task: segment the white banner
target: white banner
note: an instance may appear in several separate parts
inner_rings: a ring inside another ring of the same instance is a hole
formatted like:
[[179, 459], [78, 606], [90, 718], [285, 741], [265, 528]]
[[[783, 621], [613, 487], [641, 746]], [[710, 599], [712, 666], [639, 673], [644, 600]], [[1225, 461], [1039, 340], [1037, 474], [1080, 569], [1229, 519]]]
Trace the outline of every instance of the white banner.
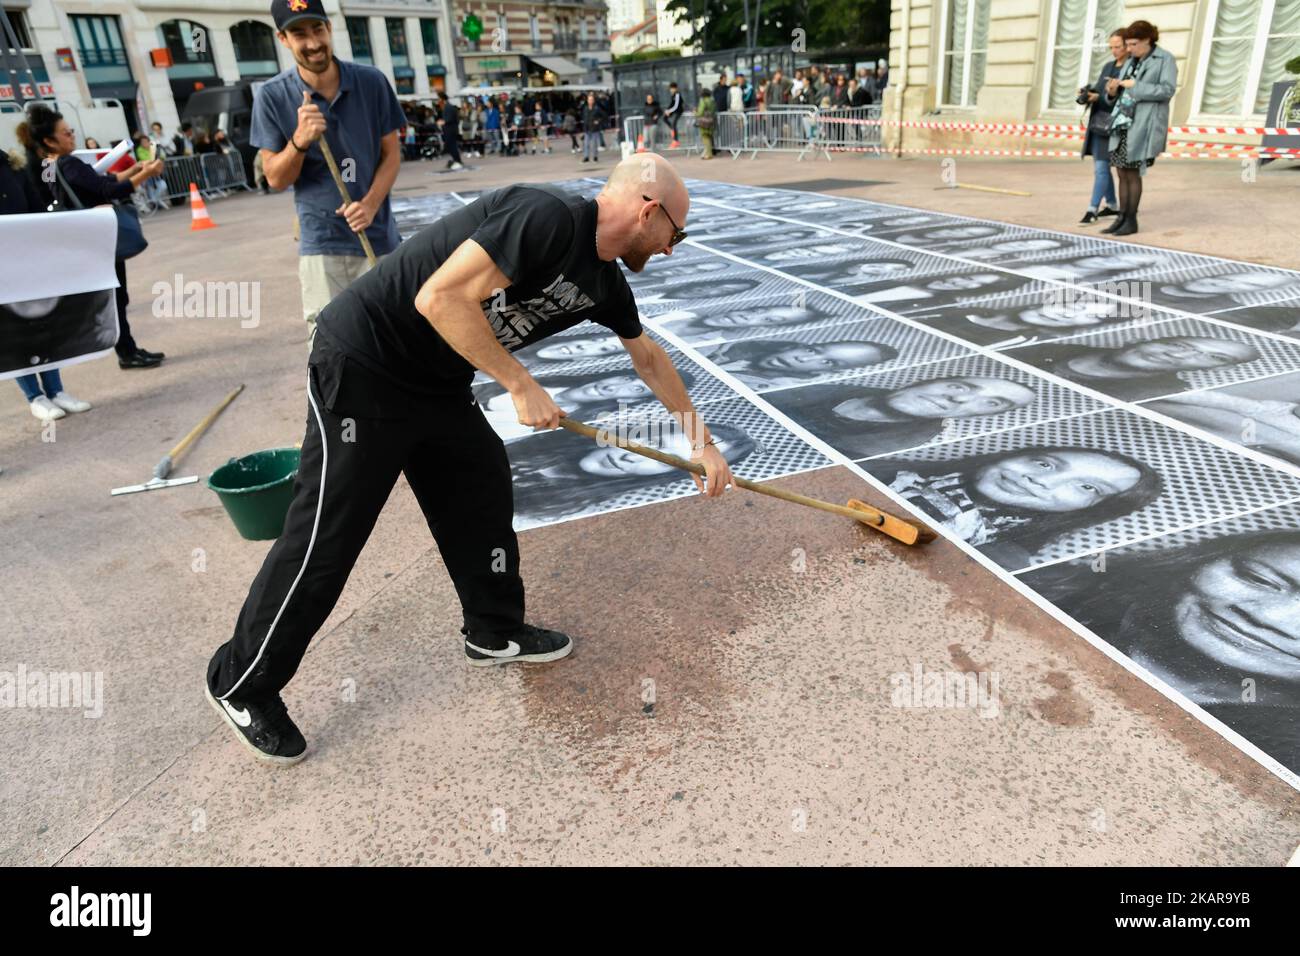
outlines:
[[117, 229], [116, 215], [110, 205], [84, 210], [4, 216], [0, 218], [0, 304], [74, 293], [116, 288], [118, 284], [114, 267]]
[[118, 338], [118, 320], [114, 290], [118, 284], [114, 267], [117, 223], [112, 207], [102, 206], [90, 210], [5, 216], [0, 217], [0, 380], [94, 359], [110, 351]]

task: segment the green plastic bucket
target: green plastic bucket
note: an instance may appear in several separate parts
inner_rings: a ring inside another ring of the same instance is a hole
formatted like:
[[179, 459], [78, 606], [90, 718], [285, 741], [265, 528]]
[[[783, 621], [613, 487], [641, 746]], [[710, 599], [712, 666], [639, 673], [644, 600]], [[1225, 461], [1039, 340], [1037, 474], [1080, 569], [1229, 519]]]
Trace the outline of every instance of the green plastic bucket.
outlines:
[[282, 531], [288, 508], [293, 496], [294, 481], [300, 461], [300, 450], [296, 448], [280, 448], [260, 451], [241, 458], [234, 458], [214, 471], [206, 483], [218, 496], [241, 536], [249, 540], [266, 540], [278, 538]]

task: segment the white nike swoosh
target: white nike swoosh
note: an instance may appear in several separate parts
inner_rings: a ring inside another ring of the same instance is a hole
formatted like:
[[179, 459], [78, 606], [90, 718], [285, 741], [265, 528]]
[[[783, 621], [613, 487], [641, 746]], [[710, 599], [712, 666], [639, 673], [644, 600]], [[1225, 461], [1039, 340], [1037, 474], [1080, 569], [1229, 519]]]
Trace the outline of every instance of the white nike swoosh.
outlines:
[[227, 701], [221, 701], [223, 707], [226, 712], [239, 727], [245, 728], [251, 725], [251, 715], [247, 709], [239, 710], [234, 709]]
[[487, 656], [500, 658], [516, 656], [520, 653], [520, 645], [512, 641], [508, 641], [506, 649], [495, 650], [487, 649], [476, 646], [467, 640], [465, 645], [471, 649]]

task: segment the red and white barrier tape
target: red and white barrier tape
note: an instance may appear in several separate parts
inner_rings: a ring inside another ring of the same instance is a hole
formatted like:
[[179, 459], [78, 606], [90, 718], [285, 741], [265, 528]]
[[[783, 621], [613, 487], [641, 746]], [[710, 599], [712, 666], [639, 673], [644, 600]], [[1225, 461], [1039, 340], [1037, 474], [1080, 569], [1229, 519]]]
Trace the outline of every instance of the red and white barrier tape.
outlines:
[[[1080, 154], [1077, 150], [1033, 150], [961, 148], [921, 148], [903, 147], [902, 152], [929, 155], [956, 155], [1022, 157], [1049, 157], [1078, 158]], [[1219, 149], [1201, 152], [1166, 152], [1161, 154], [1161, 158], [1209, 158], [1242, 159], [1273, 158], [1281, 156], [1300, 156], [1300, 149], [1289, 149], [1253, 146], [1245, 149], [1224, 151]], [[884, 152], [894, 151], [885, 147]]]
[[934, 155], [969, 155], [992, 156], [1041, 156], [1078, 158], [1080, 154], [1077, 150], [1035, 150], [959, 148], [918, 148], [904, 147], [901, 152]]
[[[993, 123], [925, 121], [917, 120], [908, 121], [816, 115], [812, 121], [825, 124], [868, 125], [885, 125], [895, 127], [950, 130], [969, 132], [1001, 133], [1058, 138], [1082, 137], [1088, 131], [1082, 125], [1070, 124]], [[1172, 135], [1239, 135], [1300, 136], [1300, 128], [1248, 127], [1227, 128], [1189, 127], [1168, 127], [1168, 133]]]
[[1172, 134], [1215, 135], [1250, 135], [1291, 136], [1300, 135], [1300, 128], [1278, 128], [1256, 127], [1232, 128], [1180, 127], [1170, 127], [1168, 132]]
[[1031, 131], [1073, 133], [1086, 132], [1086, 128], [1078, 124], [1030, 124], [918, 121], [886, 121], [888, 125], [908, 128], [949, 129], [976, 132], [990, 132], [1021, 133]]
[[[880, 120], [886, 125], [910, 128], [943, 129], [977, 132], [1023, 133], [1028, 134], [1055, 133], [1085, 133], [1086, 129], [1078, 124], [985, 123], [969, 122], [911, 121]], [[1300, 136], [1300, 128], [1247, 127], [1229, 128], [1187, 127], [1168, 127], [1168, 133], [1178, 135], [1245, 135]]]

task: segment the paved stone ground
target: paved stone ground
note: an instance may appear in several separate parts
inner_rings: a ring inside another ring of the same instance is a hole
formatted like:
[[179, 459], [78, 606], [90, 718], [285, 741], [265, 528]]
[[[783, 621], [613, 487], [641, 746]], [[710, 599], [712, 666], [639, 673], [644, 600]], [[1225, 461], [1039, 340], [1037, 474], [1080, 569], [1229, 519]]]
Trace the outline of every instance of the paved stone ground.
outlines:
[[[0, 392], [0, 670], [103, 671], [105, 714], [95, 721], [63, 710], [0, 710], [0, 863], [901, 863], [1283, 864], [1300, 841], [1295, 792], [944, 542], [911, 552], [842, 520], [737, 492], [720, 502], [686, 499], [526, 532], [521, 537], [531, 619], [578, 635], [575, 654], [552, 667], [483, 673], [462, 663], [455, 596], [408, 487], [399, 484], [335, 611], [285, 696], [313, 749], [306, 763], [279, 773], [252, 763], [202, 699], [200, 682], [210, 650], [224, 639], [268, 544], [243, 541], [202, 484], [110, 500], [110, 487], [145, 480], [157, 459], [236, 383], [248, 388], [177, 470], [205, 476], [230, 457], [299, 440], [305, 419], [305, 333], [300, 319], [291, 197], [245, 195], [211, 203], [218, 230], [191, 234], [183, 210], [149, 220], [150, 250], [129, 264], [133, 324], [144, 347], [169, 353], [162, 369], [123, 373], [108, 359], [66, 370], [67, 389], [95, 403], [94, 411], [63, 420], [48, 444], [12, 384]], [[827, 178], [881, 183], [833, 189], [835, 193], [1068, 230], [1087, 204], [1089, 168], [1073, 161], [960, 160], [960, 181], [1031, 191], [1031, 199], [942, 188], [939, 160], [765, 158], [682, 162], [686, 174], [769, 186]], [[1138, 241], [1300, 269], [1293, 231], [1300, 170], [1275, 167], [1244, 184], [1236, 163], [1167, 162], [1151, 172]], [[920, 663], [927, 669], [992, 669], [1001, 675], [1002, 715], [891, 707], [889, 676]], [[149, 310], [154, 282], [198, 279], [260, 282], [261, 321], [153, 318]], [[428, 163], [403, 168], [398, 195], [573, 177], [592, 171], [569, 155], [479, 160], [477, 171], [434, 176]], [[781, 483], [834, 501], [871, 492], [847, 471], [833, 467]], [[791, 570], [792, 548], [808, 552], [807, 571]], [[656, 688], [651, 713], [642, 699], [647, 678]]]

